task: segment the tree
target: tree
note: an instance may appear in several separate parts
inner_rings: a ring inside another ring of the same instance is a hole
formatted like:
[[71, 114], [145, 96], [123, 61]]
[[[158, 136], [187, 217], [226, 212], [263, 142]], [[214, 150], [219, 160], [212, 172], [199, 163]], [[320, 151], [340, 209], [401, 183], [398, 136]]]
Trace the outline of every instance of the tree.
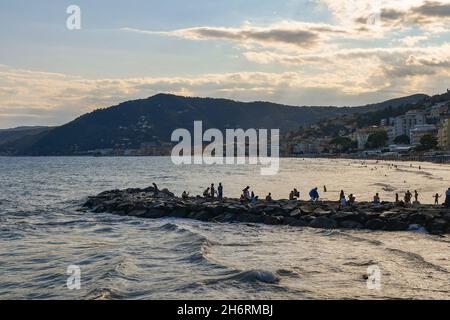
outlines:
[[388, 140], [388, 136], [386, 131], [379, 131], [370, 135], [366, 144], [365, 147], [369, 149], [376, 149], [381, 148], [385, 146]]
[[436, 148], [438, 144], [438, 140], [436, 136], [429, 134], [425, 135], [420, 139], [420, 150], [426, 151], [429, 150]]
[[356, 143], [349, 138], [345, 137], [337, 137], [330, 141], [330, 145], [336, 146], [336, 150], [337, 149], [341, 152], [347, 152], [354, 148]]
[[404, 134], [399, 136], [398, 136], [394, 139], [394, 143], [399, 144], [410, 144], [410, 139], [408, 135]]

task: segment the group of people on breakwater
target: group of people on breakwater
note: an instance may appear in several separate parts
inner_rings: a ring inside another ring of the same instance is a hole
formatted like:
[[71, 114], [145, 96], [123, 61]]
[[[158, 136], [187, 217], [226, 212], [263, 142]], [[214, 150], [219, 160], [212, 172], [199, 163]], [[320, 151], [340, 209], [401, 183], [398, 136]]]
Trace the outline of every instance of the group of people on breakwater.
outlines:
[[[401, 206], [409, 206], [413, 204], [420, 204], [419, 199], [419, 194], [417, 190], [414, 190], [414, 194], [408, 190], [404, 195], [402, 200], [400, 200], [400, 196], [397, 192], [395, 195], [395, 204]], [[211, 186], [204, 190], [203, 195], [204, 198], [216, 199], [220, 201], [224, 199], [224, 189], [222, 184], [220, 182], [216, 190], [214, 182]], [[260, 196], [256, 196], [254, 192], [250, 190], [250, 186], [246, 186], [242, 191], [240, 198], [240, 201], [254, 204], [258, 202]], [[347, 197], [344, 190], [341, 190], [339, 196], [339, 207], [353, 206], [356, 201], [356, 196], [352, 193]], [[320, 195], [317, 187], [310, 190], [309, 194], [310, 201], [314, 202], [319, 201]], [[289, 194], [289, 200], [300, 200], [300, 193], [295, 187]], [[450, 187], [445, 193], [445, 198], [444, 205], [446, 208], [450, 208]], [[373, 197], [372, 205], [381, 205], [381, 198], [378, 192]], [[439, 199], [443, 196], [437, 193], [433, 196], [435, 205], [439, 205]], [[183, 199], [187, 199], [191, 196], [187, 191], [183, 191], [182, 196]], [[273, 201], [271, 192], [264, 198], [268, 202]], [[328, 193], [327, 186], [323, 186], [324, 193]], [[414, 202], [411, 201], [414, 195]]]

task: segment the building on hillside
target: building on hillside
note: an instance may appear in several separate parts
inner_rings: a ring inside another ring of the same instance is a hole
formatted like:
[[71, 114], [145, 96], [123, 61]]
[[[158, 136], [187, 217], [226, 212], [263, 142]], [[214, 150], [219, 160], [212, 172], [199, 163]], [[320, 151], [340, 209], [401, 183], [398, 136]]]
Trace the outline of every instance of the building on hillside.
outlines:
[[450, 149], [450, 118], [448, 118], [443, 120], [439, 126], [438, 137], [438, 145], [441, 149], [449, 151]]
[[418, 125], [424, 125], [426, 122], [425, 113], [421, 111], [417, 110], [412, 110], [401, 116], [395, 118], [394, 125], [394, 138], [403, 135], [410, 135], [411, 129]]
[[358, 150], [364, 150], [367, 142], [370, 135], [377, 132], [384, 131], [387, 133], [388, 139], [388, 144], [394, 143], [393, 142], [395, 137], [394, 134], [394, 127], [390, 126], [373, 126], [371, 127], [370, 127], [359, 129], [353, 134], [353, 139], [357, 141]]
[[328, 149], [329, 145], [330, 139], [322, 138], [318, 139], [305, 139], [301, 141], [297, 141], [292, 143], [292, 154], [300, 155], [301, 154], [318, 154], [322, 153]]
[[[368, 141], [369, 136], [375, 133], [385, 130], [388, 127], [371, 126], [373, 127], [368, 127], [360, 129], [357, 130], [354, 135], [355, 139], [357, 143], [358, 150], [364, 150]], [[388, 135], [389, 137], [389, 132]]]
[[436, 136], [437, 134], [437, 129], [435, 125], [425, 124], [421, 125], [416, 125], [410, 132], [410, 141], [411, 145], [419, 145], [420, 143], [421, 138], [426, 135], [431, 135]]
[[438, 103], [432, 106], [429, 112], [429, 117], [432, 119], [439, 119], [447, 114], [449, 110], [449, 106], [450, 102], [446, 101], [448, 102], [444, 102]]

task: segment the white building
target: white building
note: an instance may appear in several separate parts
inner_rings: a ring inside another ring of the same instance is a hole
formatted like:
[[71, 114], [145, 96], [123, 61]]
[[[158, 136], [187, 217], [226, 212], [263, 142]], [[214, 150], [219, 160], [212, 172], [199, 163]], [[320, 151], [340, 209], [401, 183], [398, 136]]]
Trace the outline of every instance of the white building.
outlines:
[[420, 141], [422, 137], [429, 134], [433, 135], [437, 135], [437, 129], [435, 125], [425, 124], [423, 125], [416, 125], [410, 132], [410, 141], [412, 145], [420, 145]]
[[403, 135], [410, 135], [411, 129], [418, 125], [425, 125], [426, 121], [425, 113], [421, 111], [416, 110], [412, 110], [401, 116], [395, 118], [394, 125], [394, 138]]

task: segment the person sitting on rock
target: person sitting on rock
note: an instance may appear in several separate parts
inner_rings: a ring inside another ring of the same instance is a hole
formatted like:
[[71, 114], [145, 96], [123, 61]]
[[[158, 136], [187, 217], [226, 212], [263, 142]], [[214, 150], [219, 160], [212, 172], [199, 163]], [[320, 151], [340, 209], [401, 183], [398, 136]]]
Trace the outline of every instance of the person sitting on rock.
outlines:
[[353, 206], [354, 205], [356, 201], [356, 197], [352, 194], [350, 194], [349, 197], [348, 202], [350, 206]]
[[434, 197], [435, 201], [434, 203], [435, 205], [439, 205], [439, 198], [440, 198], [443, 196], [438, 194], [440, 193], [436, 193]]
[[157, 183], [152, 183], [153, 186], [156, 192], [157, 191], [158, 193], [159, 190], [157, 185], [155, 184]]
[[295, 200], [294, 191], [291, 191], [289, 195], [289, 200], [292, 200], [290, 201]]
[[203, 193], [203, 197], [208, 198], [210, 195], [210, 187], [208, 187]]
[[295, 187], [293, 191], [294, 192], [294, 196], [296, 199], [296, 201], [299, 197], [300, 199], [300, 193]]
[[374, 196], [372, 204], [376, 205], [380, 205], [381, 203], [379, 193], [375, 193], [377, 194]]
[[183, 191], [182, 195], [182, 199], [186, 200], [187, 199], [189, 198], [189, 193], [188, 193], [185, 191]]
[[266, 197], [266, 201], [268, 202], [272, 202], [272, 195], [270, 192]]
[[251, 200], [250, 201], [251, 204], [256, 204], [258, 200], [259, 197], [254, 195], [253, 193], [253, 196]]
[[450, 188], [448, 188], [448, 190], [446, 192], [445, 206], [446, 208], [450, 208]]
[[251, 200], [250, 193], [249, 189], [251, 188], [248, 186], [244, 189], [243, 190], [242, 196], [245, 200], [249, 200], [247, 201]]
[[319, 199], [319, 197], [318, 188], [316, 187], [312, 189], [309, 194], [311, 201], [318, 201]]
[[217, 189], [218, 199], [221, 200], [223, 199], [223, 188], [222, 183], [219, 183], [218, 190]]

